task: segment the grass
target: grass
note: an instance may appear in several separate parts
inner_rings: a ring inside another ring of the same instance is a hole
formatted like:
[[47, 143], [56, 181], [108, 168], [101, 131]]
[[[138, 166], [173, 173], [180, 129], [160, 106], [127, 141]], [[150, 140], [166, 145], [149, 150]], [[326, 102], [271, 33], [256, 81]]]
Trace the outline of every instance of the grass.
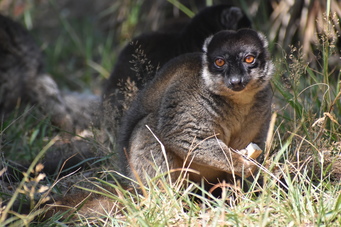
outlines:
[[[34, 107], [28, 109], [23, 113], [14, 113], [10, 119], [0, 122], [1, 159], [30, 162], [31, 166], [18, 185], [2, 183], [0, 193], [1, 199], [8, 202], [7, 206], [0, 209], [1, 226], [9, 225], [14, 226], [64, 226], [73, 224], [79, 226], [339, 226], [341, 222], [341, 187], [340, 183], [341, 169], [341, 126], [341, 101], [341, 73], [339, 69], [331, 67], [328, 63], [331, 57], [338, 51], [334, 39], [330, 39], [326, 29], [326, 36], [320, 36], [320, 43], [316, 46], [317, 54], [314, 63], [308, 63], [300, 46], [291, 46], [291, 51], [274, 56], [277, 70], [272, 81], [275, 95], [274, 106], [275, 120], [267, 157], [263, 164], [267, 171], [261, 171], [256, 177], [263, 177], [263, 186], [251, 181], [247, 192], [241, 191], [239, 187], [222, 187], [222, 198], [215, 198], [199, 185], [188, 183], [187, 187], [181, 187], [180, 182], [170, 183], [168, 178], [162, 173], [152, 176], [147, 187], [127, 189], [116, 183], [116, 173], [112, 173], [109, 163], [99, 172], [92, 177], [82, 175], [68, 176], [62, 179], [51, 179], [43, 180], [41, 175], [30, 176], [36, 164], [54, 142], [54, 138], [58, 133], [50, 124], [48, 117], [43, 116], [44, 121]], [[76, 21], [66, 18], [60, 13], [59, 18], [60, 34], [51, 41], [39, 40], [47, 58], [47, 70], [52, 74], [63, 89], [97, 91], [101, 80], [108, 77], [117, 56], [113, 39], [117, 34], [102, 34], [96, 29], [95, 24], [88, 20]], [[87, 192], [97, 195], [96, 200], [80, 201], [72, 218], [61, 221], [61, 214], [56, 214], [44, 221], [37, 218], [43, 211], [35, 201], [40, 198], [44, 201], [46, 192], [60, 194], [73, 184], [82, 192]], [[10, 211], [11, 205], [18, 199], [24, 202], [29, 200], [32, 210], [27, 216]], [[23, 21], [34, 27], [34, 10], [24, 13]], [[91, 211], [83, 210], [82, 203], [94, 203], [98, 209]], [[136, 21], [135, 15], [123, 27], [132, 27]], [[108, 207], [103, 205], [112, 200]], [[47, 192], [43, 186], [48, 185]], [[35, 34], [41, 34], [38, 29]]]

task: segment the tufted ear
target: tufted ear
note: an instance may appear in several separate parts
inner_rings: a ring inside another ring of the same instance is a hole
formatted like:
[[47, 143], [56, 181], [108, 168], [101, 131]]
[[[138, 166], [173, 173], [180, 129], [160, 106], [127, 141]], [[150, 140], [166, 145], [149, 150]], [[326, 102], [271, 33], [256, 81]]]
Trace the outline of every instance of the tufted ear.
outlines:
[[268, 48], [268, 41], [266, 37], [263, 33], [259, 32], [258, 33], [258, 37], [262, 40], [263, 44], [264, 49], [265, 48]]
[[207, 48], [209, 44], [213, 37], [213, 35], [209, 36], [209, 37], [205, 39], [202, 50], [206, 53], [207, 53]]

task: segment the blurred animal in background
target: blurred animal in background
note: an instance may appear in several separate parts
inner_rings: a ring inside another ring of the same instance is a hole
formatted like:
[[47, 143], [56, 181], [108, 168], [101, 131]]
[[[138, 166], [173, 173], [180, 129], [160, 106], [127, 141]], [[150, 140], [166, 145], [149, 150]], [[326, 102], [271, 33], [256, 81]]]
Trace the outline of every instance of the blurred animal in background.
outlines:
[[[0, 121], [2, 122], [8, 119], [14, 111], [18, 112], [20, 116], [24, 111], [27, 106], [36, 106], [38, 110], [43, 116], [35, 116], [42, 119], [46, 117], [50, 117], [52, 124], [63, 133], [60, 141], [57, 141], [51, 149], [47, 152], [43, 161], [46, 165], [45, 172], [52, 174], [58, 174], [59, 168], [65, 160], [69, 160], [65, 165], [66, 169], [78, 164], [86, 158], [93, 157], [94, 154], [91, 143], [73, 135], [83, 132], [82, 136], [85, 137], [84, 130], [89, 128], [95, 120], [96, 115], [100, 102], [100, 98], [96, 95], [71, 92], [62, 92], [58, 87], [52, 76], [47, 73], [44, 69], [44, 64], [43, 55], [39, 47], [26, 29], [20, 24], [7, 17], [0, 15]], [[20, 173], [26, 167], [20, 168], [14, 163], [1, 178], [13, 180], [13, 176], [22, 174]], [[6, 132], [1, 132], [2, 142], [9, 143], [6, 139]], [[9, 118], [11, 121], [16, 119]]]
[[89, 95], [74, 93], [69, 93], [61, 92], [53, 78], [44, 69], [44, 63], [43, 56], [39, 47], [26, 29], [20, 24], [7, 17], [0, 15], [0, 111], [0, 115], [2, 120], [12, 112], [16, 107], [24, 107], [26, 104], [35, 105], [41, 109], [43, 113], [49, 115], [53, 124], [63, 130], [70, 132], [80, 131], [88, 127], [92, 121], [96, 108], [93, 107], [99, 104], [99, 98], [94, 95]]

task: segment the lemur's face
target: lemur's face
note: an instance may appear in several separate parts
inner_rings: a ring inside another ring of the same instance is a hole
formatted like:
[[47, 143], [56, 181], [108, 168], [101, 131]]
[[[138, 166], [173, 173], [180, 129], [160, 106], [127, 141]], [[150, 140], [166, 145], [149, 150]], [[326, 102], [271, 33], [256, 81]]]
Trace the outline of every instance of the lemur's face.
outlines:
[[267, 42], [262, 35], [253, 30], [247, 29], [243, 29], [238, 31], [222, 31], [213, 36], [212, 38], [207, 40], [204, 46], [205, 55], [204, 58], [204, 67], [208, 67], [206, 73], [204, 68], [204, 78], [211, 86], [215, 85], [221, 87], [222, 86], [234, 92], [242, 91], [245, 89], [258, 89], [264, 87], [268, 82], [271, 76], [273, 66], [269, 58], [269, 54], [267, 50]]

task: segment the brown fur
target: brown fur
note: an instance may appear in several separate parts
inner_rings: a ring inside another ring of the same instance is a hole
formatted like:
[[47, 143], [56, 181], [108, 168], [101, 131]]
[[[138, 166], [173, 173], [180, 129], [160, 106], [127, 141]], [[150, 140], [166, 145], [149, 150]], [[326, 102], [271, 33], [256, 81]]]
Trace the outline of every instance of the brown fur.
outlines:
[[[201, 174], [189, 174], [190, 180], [199, 182], [203, 178], [210, 183], [217, 183], [224, 180], [231, 181], [234, 175], [248, 177], [255, 171], [256, 167], [252, 161], [246, 159], [236, 151], [244, 149], [249, 143], [253, 142], [264, 148], [265, 139], [267, 132], [271, 109], [272, 91], [269, 82], [272, 71], [272, 66], [267, 49], [267, 43], [263, 36], [251, 30], [244, 30], [235, 34], [231, 32], [231, 39], [223, 40], [222, 45], [217, 40], [219, 49], [225, 48], [229, 51], [243, 45], [258, 50], [258, 66], [250, 71], [248, 75], [251, 79], [242, 91], [238, 91], [228, 88], [223, 79], [208, 71], [207, 54], [195, 53], [181, 56], [171, 61], [157, 74], [155, 79], [140, 93], [125, 117], [120, 131], [121, 135], [120, 142], [121, 152], [127, 151], [128, 159], [123, 168], [128, 168], [128, 175], [134, 179], [141, 178], [143, 183], [146, 184], [145, 174], [153, 177], [159, 168], [162, 173], [172, 169], [188, 167], [199, 172]], [[161, 147], [155, 135], [165, 147], [166, 158], [162, 152]], [[171, 175], [173, 181], [179, 177], [180, 171]], [[237, 47], [230, 47], [232, 41]], [[205, 48], [210, 45], [210, 40], [208, 40]], [[156, 135], [152, 134], [146, 126]]]

